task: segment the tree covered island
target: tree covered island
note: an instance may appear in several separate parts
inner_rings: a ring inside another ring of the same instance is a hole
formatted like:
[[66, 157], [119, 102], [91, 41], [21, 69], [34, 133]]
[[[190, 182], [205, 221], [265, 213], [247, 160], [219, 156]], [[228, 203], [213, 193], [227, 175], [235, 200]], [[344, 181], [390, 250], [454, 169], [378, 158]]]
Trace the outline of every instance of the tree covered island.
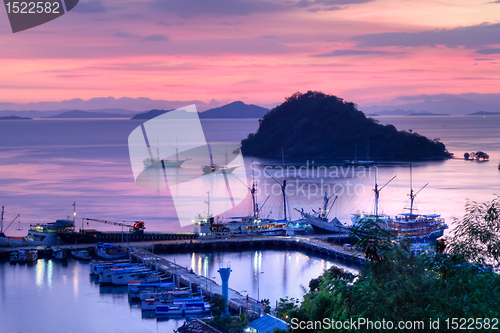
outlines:
[[285, 156], [303, 158], [312, 157], [347, 158], [355, 155], [360, 156], [368, 156], [386, 159], [439, 159], [448, 158], [452, 156], [446, 149], [445, 145], [437, 139], [430, 140], [426, 137], [411, 131], [399, 131], [392, 125], [382, 125], [372, 118], [367, 118], [362, 111], [359, 111], [354, 103], [346, 102], [341, 98], [319, 92], [310, 91], [304, 94], [296, 93], [287, 98], [285, 102], [273, 109], [259, 120], [259, 128], [255, 134], [250, 134], [241, 142], [243, 154], [264, 157], [280, 157], [283, 149]]

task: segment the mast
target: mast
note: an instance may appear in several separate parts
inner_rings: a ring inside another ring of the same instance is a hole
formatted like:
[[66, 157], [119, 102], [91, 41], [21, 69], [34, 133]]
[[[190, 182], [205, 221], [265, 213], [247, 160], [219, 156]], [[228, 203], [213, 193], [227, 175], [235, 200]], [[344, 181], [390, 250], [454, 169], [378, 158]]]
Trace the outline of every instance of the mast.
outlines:
[[287, 214], [286, 207], [287, 209], [286, 202], [286, 178], [283, 182], [282, 188], [283, 196], [284, 212], [284, 220], [287, 220]]
[[1, 216], [0, 225], [0, 234], [3, 234], [3, 230], [4, 214], [4, 206], [2, 206]]
[[208, 196], [208, 200], [204, 202], [207, 203], [208, 209], [208, 213], [207, 215], [209, 219], [210, 217], [210, 193], [208, 190], [207, 194]]
[[[410, 162], [410, 195], [409, 193], [410, 201], [410, 206], [409, 211], [410, 209], [410, 214], [413, 215], [413, 212], [414, 200], [419, 192], [425, 188], [428, 184], [427, 182], [421, 189], [414, 193], [412, 186], [412, 166]], [[407, 207], [406, 209], [408, 209]]]
[[76, 212], [76, 202], [74, 202], [73, 207], [74, 207], [73, 218], [73, 226], [75, 226]]
[[375, 185], [373, 190], [375, 193], [375, 199], [374, 214], [377, 218], [379, 216], [378, 213], [378, 205], [379, 195], [382, 189], [387, 185], [394, 179], [396, 178], [396, 175], [393, 177], [381, 187], [379, 189], [378, 187], [377, 180], [378, 168], [375, 173]]

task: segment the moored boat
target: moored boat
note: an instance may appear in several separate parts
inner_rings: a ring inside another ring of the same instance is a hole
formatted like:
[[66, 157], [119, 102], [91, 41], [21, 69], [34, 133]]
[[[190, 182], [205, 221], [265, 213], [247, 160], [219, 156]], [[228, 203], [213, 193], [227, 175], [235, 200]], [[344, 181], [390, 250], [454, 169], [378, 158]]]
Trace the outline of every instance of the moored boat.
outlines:
[[19, 252], [15, 251], [10, 254], [10, 258], [9, 259], [10, 263], [17, 263], [18, 261], [18, 253]]
[[26, 263], [27, 259], [26, 251], [24, 250], [20, 250], [18, 253], [18, 262], [21, 263]]
[[36, 250], [29, 250], [27, 253], [26, 260], [27, 258], [27, 262], [33, 262], [37, 261], [38, 257], [38, 251]]
[[65, 249], [57, 248], [57, 247], [52, 249], [52, 256], [54, 259], [61, 260], [66, 260], [67, 258], [67, 252]]
[[74, 258], [82, 260], [91, 260], [92, 258], [87, 250], [75, 250], [71, 251], [71, 254]]
[[129, 252], [125, 249], [124, 249], [120, 246], [115, 245], [107, 243], [101, 243], [103, 244], [98, 244], [96, 245], [96, 249], [95, 251], [97, 256], [103, 259], [109, 260], [120, 259], [124, 259], [128, 257], [129, 256]]

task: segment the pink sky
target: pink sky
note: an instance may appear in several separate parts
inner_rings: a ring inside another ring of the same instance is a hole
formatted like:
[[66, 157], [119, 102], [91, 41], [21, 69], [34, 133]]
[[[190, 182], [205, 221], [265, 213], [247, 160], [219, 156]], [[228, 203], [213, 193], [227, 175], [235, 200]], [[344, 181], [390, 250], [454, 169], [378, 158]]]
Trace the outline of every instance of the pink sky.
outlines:
[[1, 79], [0, 102], [22, 103], [100, 97], [144, 97], [167, 100], [198, 100], [209, 102], [213, 99], [223, 102], [241, 100], [247, 103], [264, 104], [279, 102], [296, 91], [319, 90], [359, 104], [379, 103], [399, 96], [424, 94], [499, 93], [500, 63], [500, 1], [447, 0], [443, 1], [353, 0], [156, 0], [140, 1], [108, 0], [104, 1], [81, 1], [74, 10], [47, 24], [14, 34], [10, 28], [5, 10], [0, 10], [0, 67]]

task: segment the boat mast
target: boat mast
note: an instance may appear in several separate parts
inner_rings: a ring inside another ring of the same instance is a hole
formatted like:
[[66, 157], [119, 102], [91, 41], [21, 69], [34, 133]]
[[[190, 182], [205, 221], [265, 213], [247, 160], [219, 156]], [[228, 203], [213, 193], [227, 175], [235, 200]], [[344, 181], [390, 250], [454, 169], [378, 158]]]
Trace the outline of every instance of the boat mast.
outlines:
[[396, 175], [393, 177], [381, 187], [379, 189], [378, 187], [377, 180], [378, 168], [375, 173], [375, 185], [374, 189], [375, 195], [375, 199], [374, 214], [377, 218], [379, 216], [378, 213], [378, 203], [380, 191], [394, 179], [396, 178]]
[[74, 207], [73, 218], [73, 226], [75, 226], [76, 212], [76, 202], [74, 202], [73, 207]]
[[1, 216], [0, 225], [0, 234], [3, 234], [3, 230], [4, 214], [4, 206], [2, 206]]
[[425, 188], [428, 184], [427, 182], [421, 189], [414, 193], [412, 186], [412, 166], [410, 162], [410, 195], [409, 193], [410, 201], [410, 214], [413, 215], [413, 212], [414, 200], [419, 192]]

